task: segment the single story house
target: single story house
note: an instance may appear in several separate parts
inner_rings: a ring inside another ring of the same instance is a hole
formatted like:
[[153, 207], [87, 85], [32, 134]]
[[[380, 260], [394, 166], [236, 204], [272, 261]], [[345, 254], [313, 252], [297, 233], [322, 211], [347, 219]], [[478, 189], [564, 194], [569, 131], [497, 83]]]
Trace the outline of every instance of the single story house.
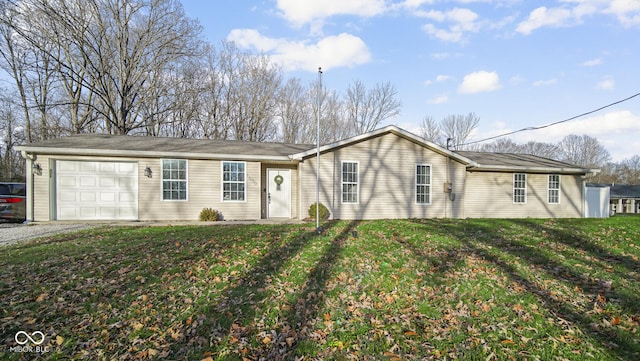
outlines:
[[[75, 220], [197, 220], [202, 208], [212, 208], [220, 211], [226, 220], [252, 220], [270, 218], [304, 219], [310, 206], [316, 201], [316, 147], [312, 145], [105, 135], [77, 135], [23, 145], [18, 148], [27, 160], [28, 221]], [[320, 147], [319, 196], [333, 219], [360, 219], [450, 217], [456, 218], [479, 217], [513, 218], [526, 217], [584, 217], [585, 179], [598, 171], [530, 155], [460, 151], [451, 151], [395, 126], [388, 126], [374, 131]]]
[[611, 210], [617, 213], [640, 213], [640, 185], [612, 184], [610, 187], [610, 196]]
[[587, 184], [587, 187], [605, 187], [609, 188], [609, 198], [610, 200], [609, 205], [611, 214], [620, 213], [640, 213], [640, 185], [617, 184]]

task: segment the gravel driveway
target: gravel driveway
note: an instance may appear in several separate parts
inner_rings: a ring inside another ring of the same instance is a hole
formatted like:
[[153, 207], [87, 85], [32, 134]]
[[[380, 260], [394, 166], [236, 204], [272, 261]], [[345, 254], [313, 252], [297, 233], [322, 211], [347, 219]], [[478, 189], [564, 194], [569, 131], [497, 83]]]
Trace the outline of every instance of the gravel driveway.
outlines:
[[44, 236], [95, 227], [100, 225], [82, 224], [33, 224], [29, 225], [10, 223], [0, 223], [0, 246], [21, 242]]

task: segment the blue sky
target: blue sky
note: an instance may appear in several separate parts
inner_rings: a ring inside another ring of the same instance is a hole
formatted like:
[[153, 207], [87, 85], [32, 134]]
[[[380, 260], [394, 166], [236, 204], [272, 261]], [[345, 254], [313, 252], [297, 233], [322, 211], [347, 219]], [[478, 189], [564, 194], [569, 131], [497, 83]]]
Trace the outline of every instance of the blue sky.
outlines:
[[[379, 82], [392, 82], [403, 105], [401, 115], [386, 122], [416, 132], [423, 117], [431, 116], [438, 120], [448, 115], [474, 113], [482, 119], [475, 140], [527, 127], [548, 124], [592, 110], [640, 92], [640, 0], [570, 0], [548, 1], [498, 0], [269, 0], [212, 1], [182, 0], [187, 16], [199, 19], [204, 29], [204, 37], [215, 45], [224, 40], [232, 40], [243, 49], [268, 54], [281, 63], [287, 75], [307, 81], [316, 80], [318, 66], [323, 67], [323, 81], [326, 87], [341, 92], [355, 79], [370, 87]], [[568, 134], [587, 134], [598, 138], [616, 162], [640, 153], [640, 96], [629, 101], [586, 117], [542, 130], [521, 133], [510, 137], [519, 142], [533, 140], [555, 142]]]

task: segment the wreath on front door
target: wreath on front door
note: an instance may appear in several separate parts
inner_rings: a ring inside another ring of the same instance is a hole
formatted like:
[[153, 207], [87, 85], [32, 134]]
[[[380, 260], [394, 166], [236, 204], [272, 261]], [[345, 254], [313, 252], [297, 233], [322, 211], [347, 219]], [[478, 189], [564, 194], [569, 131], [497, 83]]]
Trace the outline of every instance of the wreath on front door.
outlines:
[[277, 175], [274, 177], [274, 181], [277, 185], [281, 185], [283, 183], [284, 179], [281, 175]]

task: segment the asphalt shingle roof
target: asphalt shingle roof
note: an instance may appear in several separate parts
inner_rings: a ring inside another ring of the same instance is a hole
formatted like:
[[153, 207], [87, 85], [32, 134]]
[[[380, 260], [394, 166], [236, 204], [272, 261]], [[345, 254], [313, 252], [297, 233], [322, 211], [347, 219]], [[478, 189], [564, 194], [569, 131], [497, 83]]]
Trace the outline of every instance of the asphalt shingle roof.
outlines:
[[286, 156], [310, 149], [315, 145], [259, 142], [253, 142], [222, 140], [193, 139], [156, 137], [88, 134], [86, 135], [77, 135], [48, 140], [29, 144], [29, 148], [87, 149], [92, 150], [105, 150], [130, 151], [134, 156], [136, 152], [194, 153], [211, 154], [246, 155], [281, 156]]
[[512, 167], [516, 168], [521, 167], [558, 168], [585, 168], [579, 166], [542, 157], [526, 154], [502, 153], [476, 152], [470, 151], [456, 151], [455, 153], [459, 154], [477, 163], [482, 166], [493, 166]]

